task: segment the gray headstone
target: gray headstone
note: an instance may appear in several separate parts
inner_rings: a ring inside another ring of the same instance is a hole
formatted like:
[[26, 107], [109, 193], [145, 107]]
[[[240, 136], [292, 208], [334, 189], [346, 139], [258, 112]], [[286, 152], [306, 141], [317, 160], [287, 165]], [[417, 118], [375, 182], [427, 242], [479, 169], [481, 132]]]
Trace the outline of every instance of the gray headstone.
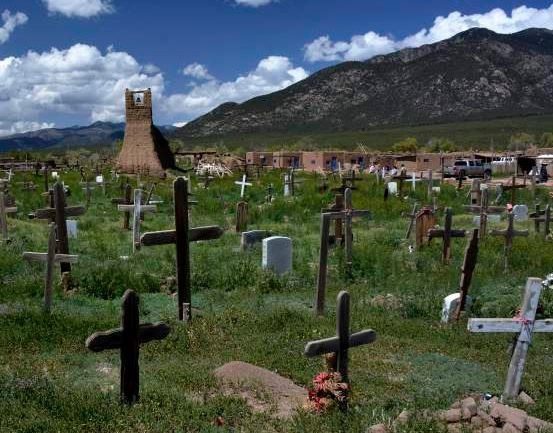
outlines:
[[[442, 316], [441, 321], [444, 323], [448, 323], [452, 318], [458, 306], [460, 298], [460, 293], [454, 293], [444, 298], [442, 312]], [[464, 310], [467, 312], [472, 304], [472, 300], [470, 296], [467, 296]]]
[[525, 205], [515, 205], [512, 210], [514, 217], [515, 220], [520, 221], [524, 221], [528, 220], [528, 207]]
[[270, 232], [265, 230], [252, 230], [250, 231], [242, 232], [241, 237], [241, 245], [242, 251], [252, 247], [257, 243], [261, 243], [262, 240], [270, 236], [271, 236]]
[[[501, 220], [501, 215], [497, 214], [488, 214], [487, 218], [487, 222], [490, 223], [499, 223]], [[477, 227], [481, 226], [480, 225], [480, 216], [478, 215], [473, 217], [473, 224]]]
[[262, 265], [263, 269], [272, 269], [277, 275], [281, 275], [292, 270], [292, 243], [291, 239], [286, 237], [273, 236], [262, 240]]
[[78, 229], [77, 228], [77, 220], [66, 220], [67, 232], [69, 238], [77, 238]]
[[284, 196], [287, 197], [291, 195], [290, 180], [290, 176], [289, 174], [285, 174], [284, 179], [285, 179], [284, 188]]

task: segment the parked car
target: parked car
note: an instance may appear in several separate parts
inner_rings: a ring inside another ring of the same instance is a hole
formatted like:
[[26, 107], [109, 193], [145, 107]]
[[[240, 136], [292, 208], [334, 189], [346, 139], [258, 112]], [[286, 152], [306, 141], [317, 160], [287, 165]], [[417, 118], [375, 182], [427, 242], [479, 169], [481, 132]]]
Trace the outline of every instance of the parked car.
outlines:
[[444, 172], [444, 176], [449, 177], [459, 177], [459, 175], [466, 177], [477, 177], [490, 178], [492, 174], [492, 168], [491, 164], [484, 163], [480, 160], [459, 159], [455, 161], [453, 166], [445, 167]]

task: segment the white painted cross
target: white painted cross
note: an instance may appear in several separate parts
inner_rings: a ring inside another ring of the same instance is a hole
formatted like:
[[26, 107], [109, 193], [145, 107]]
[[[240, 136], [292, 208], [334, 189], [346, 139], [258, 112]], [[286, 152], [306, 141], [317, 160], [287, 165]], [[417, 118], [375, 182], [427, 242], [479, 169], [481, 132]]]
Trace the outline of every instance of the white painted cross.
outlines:
[[245, 197], [244, 196], [245, 188], [246, 186], [250, 186], [254, 185], [251, 183], [247, 183], [246, 180], [246, 176], [244, 173], [242, 180], [243, 181], [235, 181], [235, 184], [241, 186], [241, 198]]
[[494, 318], [474, 319], [470, 319], [468, 323], [468, 330], [471, 332], [486, 333], [518, 333], [516, 344], [511, 359], [509, 367], [505, 386], [502, 398], [507, 400], [517, 398], [519, 394], [527, 354], [532, 338], [533, 332], [548, 333], [553, 333], [553, 319], [535, 320], [536, 312], [542, 288], [542, 280], [538, 278], [528, 278], [525, 289], [522, 307], [518, 315], [511, 319]]
[[130, 205], [122, 204], [118, 205], [118, 211], [129, 212], [133, 211], [133, 252], [140, 248], [140, 225], [141, 213], [151, 212], [155, 212], [157, 209], [155, 205], [141, 205], [142, 195], [142, 190], [138, 189], [134, 189], [134, 204]]
[[416, 189], [416, 182], [420, 181], [421, 180], [416, 177], [416, 174], [413, 170], [412, 175], [411, 183], [412, 185], [412, 189], [415, 193]]

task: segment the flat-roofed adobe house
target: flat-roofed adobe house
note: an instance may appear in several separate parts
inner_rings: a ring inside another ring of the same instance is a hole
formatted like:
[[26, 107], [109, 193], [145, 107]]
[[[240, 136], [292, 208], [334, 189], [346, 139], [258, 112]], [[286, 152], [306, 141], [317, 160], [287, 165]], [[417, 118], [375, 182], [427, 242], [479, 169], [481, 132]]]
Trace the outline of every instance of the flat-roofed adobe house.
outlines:
[[336, 171], [344, 167], [345, 157], [345, 151], [309, 151], [302, 153], [302, 164], [305, 171], [319, 172], [322, 171]]
[[365, 169], [369, 164], [369, 156], [362, 152], [346, 152], [344, 159], [344, 169]]
[[302, 168], [302, 152], [286, 151], [279, 151], [273, 153], [273, 168], [287, 169], [291, 168], [298, 169]]
[[253, 165], [261, 167], [273, 167], [273, 152], [263, 152], [253, 151], [246, 153], [246, 165]]

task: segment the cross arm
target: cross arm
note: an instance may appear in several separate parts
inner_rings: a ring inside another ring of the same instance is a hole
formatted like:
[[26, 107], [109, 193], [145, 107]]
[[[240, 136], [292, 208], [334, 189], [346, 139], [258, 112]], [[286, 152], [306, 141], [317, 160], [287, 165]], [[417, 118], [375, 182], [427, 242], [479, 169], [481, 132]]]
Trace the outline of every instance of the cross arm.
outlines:
[[[311, 357], [328, 353], [339, 352], [339, 337], [332, 337], [330, 338], [314, 341], [307, 343], [303, 354], [308, 357]], [[376, 331], [371, 330], [363, 330], [350, 336], [349, 343], [349, 347], [356, 347], [362, 345], [371, 343], [375, 341], [377, 337]]]
[[17, 212], [17, 207], [6, 207], [4, 210], [4, 211], [6, 214], [15, 213]]
[[[331, 220], [342, 219], [346, 216], [346, 211], [337, 211], [335, 212], [327, 212], [323, 213], [323, 216]], [[371, 218], [371, 212], [367, 210], [355, 210], [351, 211], [351, 216], [354, 217], [367, 217]]]
[[[469, 319], [468, 326], [468, 331], [478, 333], [520, 333], [522, 330], [523, 324], [521, 320], [515, 319], [475, 318], [477, 319]], [[544, 320], [538, 320], [533, 323], [533, 332], [540, 332], [549, 333], [553, 332], [553, 319], [548, 319]]]
[[[176, 230], [168, 230], [166, 231], [161, 231], [144, 233], [141, 238], [141, 244], [145, 246], [163, 245], [176, 243]], [[188, 238], [189, 236], [189, 242], [193, 242], [203, 240], [211, 240], [220, 238], [224, 234], [224, 230], [217, 226], [207, 226], [205, 227], [200, 227], [189, 229]]]
[[[37, 219], [55, 219], [55, 212], [56, 212], [55, 208], [46, 208], [44, 209], [40, 209], [36, 210], [35, 215]], [[75, 206], [73, 207], [65, 207], [65, 216], [67, 217], [78, 216], [83, 215], [86, 211], [85, 207], [79, 206]]]
[[[102, 332], [97, 332], [88, 337], [84, 345], [90, 350], [94, 352], [100, 352], [105, 350], [116, 349], [120, 348], [122, 344], [122, 339], [123, 331], [122, 327]], [[154, 324], [141, 324], [139, 330], [139, 343], [146, 343], [151, 341], [164, 339], [170, 332], [170, 327], [163, 322], [159, 322]]]
[[[154, 205], [141, 205], [140, 208], [140, 212], [156, 212], [157, 210], [156, 206]], [[118, 206], [118, 211], [131, 212], [135, 209], [135, 205], [131, 205], [121, 204], [119, 205]]]
[[[505, 212], [505, 208], [500, 206], [488, 206], [488, 207], [484, 209], [485, 213], [490, 214], [501, 214], [504, 210]], [[463, 208], [470, 213], [480, 213], [482, 209], [481, 206], [478, 206], [464, 205]]]
[[[40, 261], [47, 262], [48, 253], [28, 252], [23, 252], [23, 258], [30, 261], [34, 260], [35, 261]], [[54, 263], [78, 263], [78, 255], [56, 254], [54, 258]]]

